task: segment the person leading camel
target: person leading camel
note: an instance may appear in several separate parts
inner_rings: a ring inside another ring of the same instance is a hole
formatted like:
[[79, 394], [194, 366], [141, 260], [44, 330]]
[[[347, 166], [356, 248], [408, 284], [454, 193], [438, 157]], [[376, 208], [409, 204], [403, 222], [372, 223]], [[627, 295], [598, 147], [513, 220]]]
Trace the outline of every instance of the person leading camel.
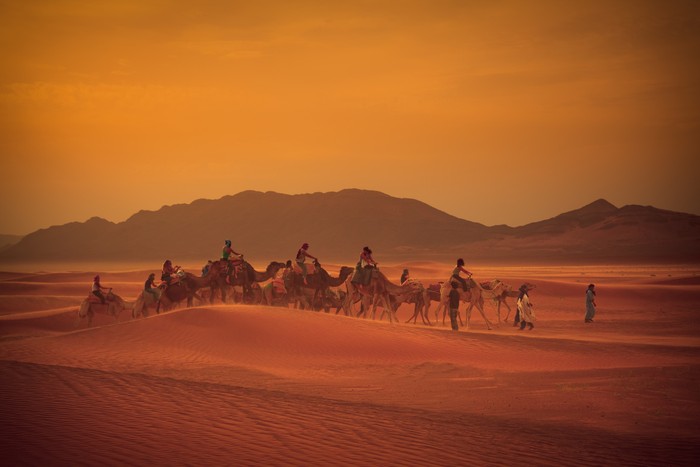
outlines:
[[527, 325], [531, 331], [534, 327], [535, 315], [533, 307], [534, 306], [530, 301], [528, 291], [529, 293], [530, 288], [526, 286], [521, 288], [523, 292], [522, 297], [518, 300], [517, 305], [518, 309], [520, 312], [520, 317], [521, 321], [519, 330], [524, 330]]
[[[523, 284], [519, 289], [519, 293], [516, 301], [520, 301], [527, 292], [528, 288], [527, 284]], [[519, 326], [519, 325], [521, 321], [520, 308], [516, 306], [516, 309], [513, 326], [515, 327]]]
[[461, 257], [457, 261], [456, 266], [453, 270], [452, 274], [451, 279], [458, 281], [462, 286], [463, 290], [468, 291], [468, 285], [466, 280], [460, 276], [460, 273], [463, 272], [466, 274], [469, 279], [472, 275], [472, 273], [464, 268], [465, 261]]
[[106, 300], [103, 294], [102, 295], [102, 290], [106, 290], [111, 291], [111, 288], [101, 286], [100, 281], [100, 276], [96, 275], [94, 278], [91, 291], [92, 294], [99, 298], [102, 304], [106, 304]]
[[460, 294], [457, 289], [459, 286], [459, 284], [455, 282], [451, 282], [452, 288], [449, 293], [449, 310], [451, 325], [452, 330], [457, 331], [459, 329], [457, 320], [459, 303], [460, 303]]
[[306, 266], [305, 261], [307, 257], [312, 259], [317, 262], [319, 260], [308, 252], [309, 244], [304, 242], [298, 251], [296, 257], [296, 261], [301, 270], [303, 278], [304, 284], [308, 286], [307, 277], [307, 270]]

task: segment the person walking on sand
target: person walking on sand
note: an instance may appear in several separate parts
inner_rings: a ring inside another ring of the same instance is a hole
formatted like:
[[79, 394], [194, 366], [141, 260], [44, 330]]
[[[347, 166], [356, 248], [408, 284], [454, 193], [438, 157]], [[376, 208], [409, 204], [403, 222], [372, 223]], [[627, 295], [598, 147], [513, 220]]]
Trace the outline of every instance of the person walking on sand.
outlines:
[[111, 291], [111, 288], [101, 286], [100, 281], [100, 276], [96, 275], [94, 278], [91, 291], [93, 295], [99, 298], [102, 304], [106, 304], [106, 300], [103, 294], [102, 295], [102, 290], [106, 290]]
[[586, 311], [584, 323], [592, 323], [595, 315], [596, 309], [595, 294], [596, 296], [595, 287], [594, 283], [589, 285], [586, 292]]
[[458, 309], [460, 301], [460, 294], [458, 290], [459, 284], [456, 282], [451, 282], [452, 288], [449, 293], [449, 310], [451, 325], [452, 330], [458, 331], [458, 320], [457, 322]]
[[305, 261], [307, 257], [313, 259], [316, 263], [319, 260], [308, 252], [309, 244], [304, 242], [298, 251], [295, 259], [297, 264], [301, 270], [304, 284], [308, 286], [307, 277], [307, 270], [306, 266]]
[[535, 315], [533, 307], [534, 306], [530, 301], [528, 293], [530, 289], [526, 284], [521, 289], [522, 293], [522, 297], [518, 299], [517, 307], [520, 312], [520, 317], [521, 321], [520, 326], [520, 330], [524, 330], [527, 325], [531, 331], [534, 327]]
[[[513, 327], [516, 327], [520, 325], [521, 319], [520, 312], [520, 308], [516, 306], [516, 310], [515, 314]], [[519, 289], [519, 294], [516, 301], [520, 301], [527, 292], [527, 284], [523, 284]]]

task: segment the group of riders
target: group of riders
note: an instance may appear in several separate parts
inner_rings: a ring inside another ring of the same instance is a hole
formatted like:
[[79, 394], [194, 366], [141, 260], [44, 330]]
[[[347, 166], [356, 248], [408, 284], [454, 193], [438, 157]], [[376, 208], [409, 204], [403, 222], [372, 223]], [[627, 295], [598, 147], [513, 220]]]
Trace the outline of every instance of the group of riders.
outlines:
[[[182, 268], [178, 266], [173, 266], [172, 261], [168, 259], [163, 264], [160, 283], [156, 285], [156, 276], [154, 272], [150, 274], [144, 284], [144, 292], [151, 294], [156, 300], [165, 288], [177, 284], [184, 275]], [[220, 260], [226, 264], [225, 274], [227, 283], [231, 284], [243, 270], [244, 261], [243, 254], [237, 252], [233, 249], [231, 240], [225, 240]], [[366, 245], [362, 250], [356, 268], [356, 272], [351, 281], [358, 283], [362, 283], [369, 278], [373, 270], [377, 270], [378, 264], [372, 257], [372, 250]], [[305, 285], [308, 285], [307, 259], [313, 260], [314, 268], [321, 268], [317, 257], [308, 252], [309, 244], [304, 242], [296, 253], [295, 260]], [[467, 280], [460, 275], [464, 272], [470, 278], [472, 273], [466, 269], [464, 260], [459, 258], [450, 278], [450, 282], [455, 282], [466, 291], [470, 288]], [[102, 291], [107, 290], [111, 292], [111, 288], [103, 287], [100, 283], [100, 276], [96, 275], [93, 280], [92, 293], [102, 304], [106, 304], [106, 298]], [[404, 269], [400, 281], [402, 285], [411, 280], [408, 269]], [[202, 270], [202, 276], [206, 276], [210, 271], [213, 262], [210, 260]], [[283, 276], [292, 271], [291, 260], [288, 260]]]

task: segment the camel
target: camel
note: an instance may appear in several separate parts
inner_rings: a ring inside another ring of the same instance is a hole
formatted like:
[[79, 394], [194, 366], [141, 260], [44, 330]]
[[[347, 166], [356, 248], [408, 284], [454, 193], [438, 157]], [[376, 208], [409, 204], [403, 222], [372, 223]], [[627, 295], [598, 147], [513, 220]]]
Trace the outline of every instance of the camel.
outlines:
[[409, 323], [412, 319], [415, 325], [419, 314], [423, 323], [432, 326], [429, 320], [427, 310], [427, 306], [430, 301], [428, 294], [428, 290], [423, 286], [421, 282], [412, 279], [408, 281], [412, 283], [419, 293], [412, 292], [401, 296], [394, 297], [394, 303], [395, 311], [397, 310], [401, 303], [414, 303], [415, 305], [413, 315], [405, 323]]
[[302, 293], [303, 289], [310, 289], [314, 290], [310, 308], [315, 304], [318, 297], [321, 297], [321, 306], [327, 313], [330, 307], [325, 303], [328, 296], [328, 291], [330, 287], [337, 287], [343, 284], [355, 269], [347, 266], [341, 266], [338, 277], [333, 277], [316, 261], [314, 261], [314, 272], [307, 275], [307, 283], [304, 285], [303, 276], [300, 272], [292, 271], [289, 277], [289, 285], [285, 284], [288, 294], [295, 302], [299, 301], [304, 305], [302, 308], [309, 305], [306, 295]]
[[[492, 299], [497, 305], [497, 312], [498, 322], [501, 322], [501, 316], [500, 312], [501, 304], [505, 305], [508, 310], [506, 317], [502, 320], [507, 323], [511, 310], [506, 298], [511, 297], [515, 298], [519, 295], [519, 291], [513, 290], [511, 286], [503, 283], [500, 280], [496, 279], [489, 282], [482, 282], [481, 285], [484, 290], [492, 295]], [[533, 289], [534, 285], [529, 284]]]
[[225, 260], [220, 260], [213, 262], [206, 277], [211, 279], [212, 292], [209, 303], [213, 302], [214, 292], [217, 288], [221, 290], [221, 298], [222, 302], [226, 303], [226, 290], [228, 285], [239, 286], [243, 287], [243, 302], [250, 303], [259, 303], [261, 298], [259, 286], [256, 290], [252, 286], [253, 283], [263, 282], [275, 276], [279, 270], [285, 267], [284, 263], [274, 261], [269, 264], [264, 272], [257, 272], [248, 262], [243, 261], [241, 271], [236, 275], [230, 273], [228, 283], [226, 277], [228, 266]]
[[183, 300], [187, 299], [187, 306], [192, 308], [194, 298], [202, 300], [198, 294], [198, 290], [212, 284], [212, 276], [203, 277], [199, 277], [187, 272], [181, 274], [179, 281], [166, 287], [157, 303], [156, 309], [156, 313], [160, 313], [161, 304], [166, 310], [170, 309], [173, 305]]
[[343, 308], [346, 295], [345, 291], [335, 288], [329, 288], [324, 291], [322, 297], [318, 296], [314, 300], [315, 290], [307, 287], [300, 289], [308, 306], [308, 308], [317, 311], [324, 309], [326, 313], [329, 313], [331, 307], [336, 309], [336, 315], [345, 310]]
[[118, 323], [119, 315], [122, 310], [130, 308], [133, 304], [128, 303], [119, 296], [110, 291], [105, 295], [106, 303], [102, 304], [97, 297], [92, 294], [82, 301], [78, 313], [78, 317], [79, 321], [87, 317], [88, 319], [88, 327], [92, 326], [92, 321], [95, 313], [98, 312], [108, 314], [114, 317]]
[[282, 291], [275, 288], [275, 284], [272, 282], [270, 282], [261, 288], [261, 304], [269, 306], [280, 306], [287, 307], [289, 298], [286, 289]]
[[362, 298], [362, 304], [360, 312], [358, 312], [357, 317], [363, 315], [366, 319], [368, 316], [368, 310], [370, 302], [372, 306], [372, 319], [375, 319], [376, 313], [376, 309], [380, 302], [383, 304], [383, 311], [379, 319], [383, 320], [384, 314], [388, 315], [391, 324], [395, 318], [398, 321], [395, 315], [395, 310], [392, 306], [391, 296], [400, 297], [407, 297], [401, 299], [410, 302], [412, 295], [419, 295], [423, 293], [418, 287], [410, 282], [407, 282], [400, 286], [392, 283], [388, 279], [382, 272], [373, 268], [369, 284], [361, 284], [353, 283], [351, 279], [346, 280], [347, 294], [344, 307], [347, 315], [351, 307], [352, 297], [357, 293], [361, 294]]
[[154, 295], [145, 291], [141, 291], [136, 300], [133, 307], [132, 312], [132, 318], [137, 318], [135, 317], [141, 316], [148, 317], [148, 308], [157, 308], [158, 302], [163, 292], [163, 289], [157, 288], [155, 289], [156, 295]]
[[[472, 308], [476, 306], [486, 323], [488, 329], [492, 330], [492, 325], [486, 316], [483, 309], [484, 299], [484, 289], [470, 277], [468, 280], [470, 287], [468, 291], [464, 291], [461, 287], [459, 289], [461, 301], [468, 303], [469, 305], [466, 311], [466, 328], [469, 329]], [[449, 306], [449, 292], [452, 287], [450, 280], [442, 283], [434, 284], [429, 287], [429, 299], [438, 301], [438, 306], [435, 311], [435, 316], [436, 322], [438, 321], [440, 309], [443, 313], [443, 326], [445, 323], [445, 319]], [[461, 317], [461, 313], [457, 313], [461, 324], [463, 326]], [[439, 287], [439, 295], [435, 292]]]

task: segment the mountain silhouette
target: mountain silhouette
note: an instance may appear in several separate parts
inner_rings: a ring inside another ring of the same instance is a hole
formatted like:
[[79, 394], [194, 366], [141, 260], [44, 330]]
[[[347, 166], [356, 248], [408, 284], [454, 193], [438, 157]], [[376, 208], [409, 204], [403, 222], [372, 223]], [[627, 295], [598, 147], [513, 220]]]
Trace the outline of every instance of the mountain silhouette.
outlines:
[[518, 227], [484, 225], [455, 217], [414, 199], [396, 198], [377, 191], [348, 189], [336, 192], [289, 195], [272, 192], [247, 191], [215, 200], [200, 199], [188, 204], [165, 206], [155, 211], [139, 211], [121, 224], [94, 217], [83, 223], [75, 222], [36, 231], [0, 252], [1, 261], [163, 261], [166, 257], [178, 262], [218, 259], [225, 239], [232, 239], [234, 249], [245, 254], [247, 260], [258, 263], [291, 259], [302, 242], [311, 243], [309, 251], [323, 260], [353, 264], [363, 246], [371, 246], [378, 261], [450, 260], [462, 255], [470, 261], [520, 263], [533, 262], [676, 261], [693, 262], [700, 259], [700, 216], [662, 210], [648, 206], [627, 206], [619, 208], [602, 199], [552, 218]]

